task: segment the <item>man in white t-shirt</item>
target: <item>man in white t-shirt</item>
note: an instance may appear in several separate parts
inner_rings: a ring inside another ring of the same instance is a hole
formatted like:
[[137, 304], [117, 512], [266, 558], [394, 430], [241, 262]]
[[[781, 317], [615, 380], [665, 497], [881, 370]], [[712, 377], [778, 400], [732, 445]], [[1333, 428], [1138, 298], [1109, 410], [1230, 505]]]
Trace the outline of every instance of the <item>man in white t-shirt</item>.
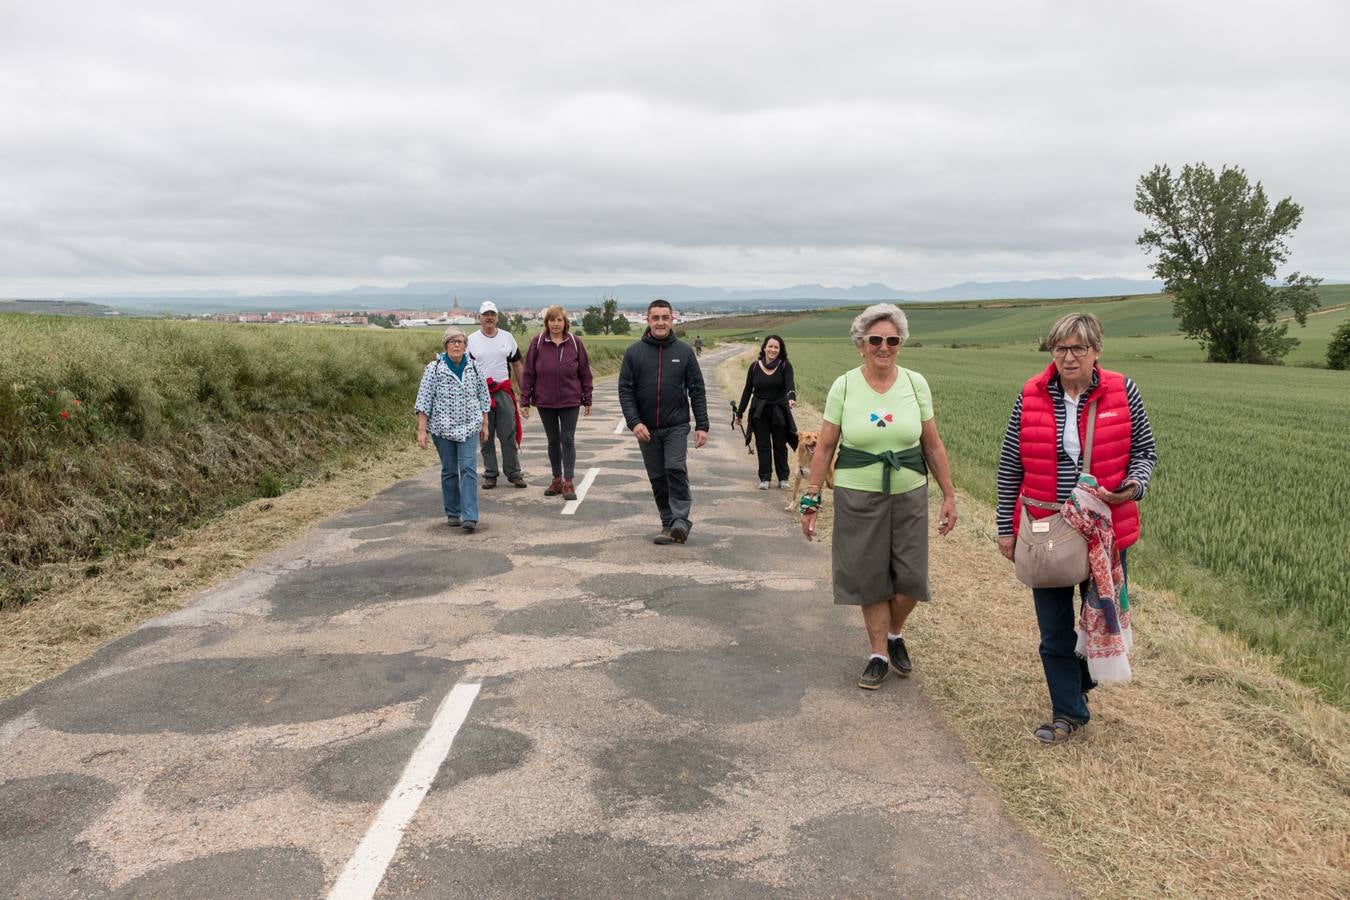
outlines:
[[522, 357], [517, 343], [510, 332], [498, 328], [498, 309], [493, 301], [488, 300], [479, 305], [480, 330], [468, 337], [468, 352], [487, 382], [493, 406], [488, 416], [488, 438], [481, 446], [484, 468], [483, 489], [495, 488], [499, 472], [496, 447], [497, 440], [501, 442], [502, 464], [509, 482], [517, 488], [527, 487], [519, 461], [518, 451], [521, 429], [513, 385], [521, 383]]

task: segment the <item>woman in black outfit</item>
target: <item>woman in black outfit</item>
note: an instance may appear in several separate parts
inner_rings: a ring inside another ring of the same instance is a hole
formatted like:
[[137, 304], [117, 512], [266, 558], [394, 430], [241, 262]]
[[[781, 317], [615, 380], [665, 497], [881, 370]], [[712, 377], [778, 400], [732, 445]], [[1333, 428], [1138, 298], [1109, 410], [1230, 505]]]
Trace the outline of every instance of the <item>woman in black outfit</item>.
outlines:
[[759, 490], [768, 490], [771, 473], [771, 448], [773, 467], [777, 473], [780, 488], [788, 489], [790, 473], [787, 448], [797, 446], [797, 431], [791, 410], [796, 404], [794, 377], [784, 341], [778, 335], [769, 335], [763, 342], [756, 362], [749, 367], [744, 390], [735, 416], [740, 423], [748, 404], [750, 408], [749, 427], [742, 426], [746, 432], [754, 435], [758, 457]]

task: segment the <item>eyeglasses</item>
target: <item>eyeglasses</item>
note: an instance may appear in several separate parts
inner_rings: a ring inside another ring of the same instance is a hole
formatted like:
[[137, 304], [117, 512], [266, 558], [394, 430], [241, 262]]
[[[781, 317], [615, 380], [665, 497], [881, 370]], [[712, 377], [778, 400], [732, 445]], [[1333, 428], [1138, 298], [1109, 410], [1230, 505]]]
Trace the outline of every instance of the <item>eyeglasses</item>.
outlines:
[[1093, 348], [1080, 344], [1065, 346], [1056, 346], [1051, 350], [1054, 356], [1062, 358], [1070, 356], [1077, 358], [1081, 357], [1087, 354]]
[[884, 342], [887, 347], [893, 349], [899, 347], [901, 343], [901, 338], [896, 335], [885, 336], [877, 335], [868, 335], [866, 339], [868, 344], [875, 348], [881, 347]]
[[467, 342], [465, 338], [451, 338], [445, 343], [450, 344], [466, 344]]

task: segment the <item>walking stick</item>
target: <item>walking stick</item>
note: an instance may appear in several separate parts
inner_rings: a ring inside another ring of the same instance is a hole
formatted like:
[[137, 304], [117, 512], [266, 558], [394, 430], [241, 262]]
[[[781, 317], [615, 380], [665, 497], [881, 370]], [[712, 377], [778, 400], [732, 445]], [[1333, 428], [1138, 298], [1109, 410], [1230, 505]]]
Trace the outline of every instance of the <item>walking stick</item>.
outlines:
[[731, 426], [734, 429], [740, 431], [744, 439], [748, 454], [754, 455], [754, 450], [750, 445], [750, 437], [740, 424], [736, 403], [733, 401], [728, 401], [733, 415]]

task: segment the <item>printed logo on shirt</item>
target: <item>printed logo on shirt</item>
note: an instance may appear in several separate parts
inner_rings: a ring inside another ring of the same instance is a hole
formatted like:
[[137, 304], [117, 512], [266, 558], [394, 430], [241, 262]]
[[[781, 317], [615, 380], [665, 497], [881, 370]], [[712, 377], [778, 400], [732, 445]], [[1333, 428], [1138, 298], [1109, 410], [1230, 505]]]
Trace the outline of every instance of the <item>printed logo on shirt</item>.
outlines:
[[1112, 410], [1113, 411], [1106, 411], [1098, 414], [1098, 419], [1113, 417], [1118, 417], [1120, 412]]
[[870, 420], [877, 428], [885, 428], [889, 423], [893, 422], [893, 415], [884, 409], [880, 407], [870, 413]]

